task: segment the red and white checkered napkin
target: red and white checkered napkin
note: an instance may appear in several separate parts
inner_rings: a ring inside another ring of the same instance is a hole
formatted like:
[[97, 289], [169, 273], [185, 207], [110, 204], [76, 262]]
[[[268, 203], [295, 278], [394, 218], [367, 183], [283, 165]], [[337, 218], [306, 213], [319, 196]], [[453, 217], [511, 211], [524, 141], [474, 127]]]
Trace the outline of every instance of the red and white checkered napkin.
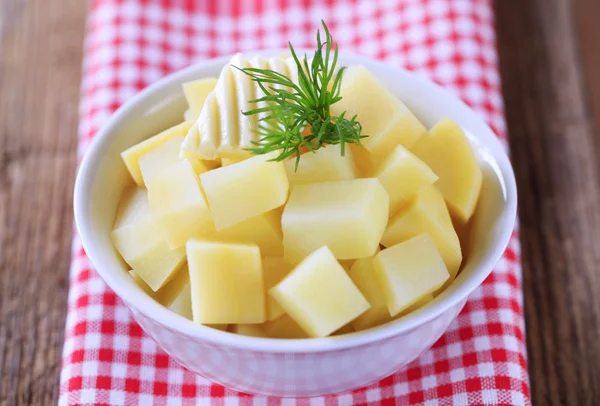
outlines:
[[[314, 0], [146, 1], [97, 0], [91, 2], [87, 34], [80, 115], [80, 157], [99, 128], [119, 106], [141, 89], [169, 73], [197, 61], [233, 52], [285, 46], [288, 39], [297, 47], [312, 47], [321, 18], [325, 20], [342, 49], [385, 60], [391, 64], [411, 69], [436, 81], [457, 94], [478, 112], [503, 140], [505, 132], [494, 38], [493, 8], [489, 0], [390, 0], [378, 1]], [[519, 244], [516, 232], [503, 258], [486, 282], [473, 293], [461, 314], [435, 346], [405, 369], [368, 387], [337, 395], [310, 399], [279, 399], [243, 394], [212, 383], [184, 369], [162, 352], [134, 321], [122, 303], [97, 275], [75, 236], [65, 343], [60, 381], [60, 404], [193, 404], [258, 405], [293, 404], [314, 405], [399, 404], [454, 405], [483, 404], [521, 405], [530, 403], [525, 349]]]

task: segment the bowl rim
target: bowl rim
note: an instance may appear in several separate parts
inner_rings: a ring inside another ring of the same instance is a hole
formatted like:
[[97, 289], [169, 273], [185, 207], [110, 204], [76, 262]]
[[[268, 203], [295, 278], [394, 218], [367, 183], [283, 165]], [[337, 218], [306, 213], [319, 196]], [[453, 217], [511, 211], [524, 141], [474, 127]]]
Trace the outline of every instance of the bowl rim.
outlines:
[[[489, 147], [504, 185], [506, 200], [500, 221], [501, 226], [495, 246], [470, 277], [465, 279], [454, 290], [443, 293], [417, 311], [381, 326], [357, 332], [322, 338], [292, 339], [281, 339], [244, 336], [221, 331], [197, 324], [171, 311], [156, 302], [133, 283], [129, 284], [120, 283], [104, 259], [102, 251], [95, 242], [94, 233], [86, 213], [88, 199], [91, 195], [90, 180], [101, 157], [99, 153], [105, 144], [116, 135], [114, 130], [121, 121], [125, 121], [138, 104], [161, 93], [169, 86], [183, 81], [194, 72], [211, 67], [222, 67], [231, 59], [232, 55], [204, 60], [168, 75], [139, 92], [115, 111], [104, 126], [99, 130], [89, 145], [80, 163], [75, 183], [74, 196], [74, 206], [75, 224], [84, 249], [91, 263], [104, 281], [126, 305], [173, 332], [220, 345], [253, 351], [276, 353], [304, 353], [337, 350], [365, 345], [407, 332], [427, 323], [454, 306], [462, 305], [470, 294], [487, 278], [507, 248], [514, 229], [517, 210], [517, 194], [515, 176], [509, 159], [501, 143], [487, 123], [459, 98], [444, 88], [416, 73], [366, 57], [347, 52], [340, 52], [340, 60], [375, 67], [404, 75], [430, 91], [441, 93], [448, 97], [480, 127], [493, 136], [480, 141], [483, 146]], [[287, 49], [269, 49], [247, 52], [253, 55], [271, 55], [284, 53]]]

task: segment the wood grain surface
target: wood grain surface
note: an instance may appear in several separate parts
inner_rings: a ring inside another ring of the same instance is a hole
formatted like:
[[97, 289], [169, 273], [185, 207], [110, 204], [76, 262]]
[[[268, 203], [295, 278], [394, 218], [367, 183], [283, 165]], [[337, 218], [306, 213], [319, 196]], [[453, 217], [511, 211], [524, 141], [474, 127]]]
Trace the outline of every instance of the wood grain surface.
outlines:
[[76, 163], [76, 134], [80, 76], [86, 3], [81, 0], [0, 0], [0, 405], [49, 405], [57, 403], [59, 374], [68, 288], [68, 276], [72, 230], [72, 192]]
[[[521, 233], [523, 248], [525, 307], [533, 403], [540, 405], [600, 405], [600, 197], [597, 153], [600, 124], [600, 7], [597, 0], [536, 0], [524, 1], [496, 0], [496, 9], [501, 71], [512, 154], [519, 186]], [[56, 405], [67, 295], [72, 223], [72, 191], [76, 162], [76, 134], [80, 73], [86, 5], [83, 0], [0, 0], [0, 405]]]
[[[501, 72], [513, 163], [515, 168], [520, 199], [520, 218], [524, 274], [524, 288], [530, 379], [534, 403], [540, 405], [599, 405], [600, 399], [600, 200], [596, 142], [594, 135], [597, 128], [589, 101], [593, 96], [582, 66], [582, 54], [596, 54], [589, 59], [598, 57], [600, 36], [585, 44], [579, 40], [573, 1], [538, 0], [517, 2], [498, 0], [496, 16]], [[592, 2], [588, 2], [588, 12], [599, 11]], [[596, 92], [599, 83], [595, 77]]]

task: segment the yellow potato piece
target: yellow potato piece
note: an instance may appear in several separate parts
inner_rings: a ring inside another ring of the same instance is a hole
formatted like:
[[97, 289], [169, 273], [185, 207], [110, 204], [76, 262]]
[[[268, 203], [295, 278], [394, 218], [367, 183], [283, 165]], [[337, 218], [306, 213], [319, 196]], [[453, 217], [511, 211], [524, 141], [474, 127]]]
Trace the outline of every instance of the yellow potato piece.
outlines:
[[449, 274], [443, 261], [432, 239], [426, 232], [411, 239], [383, 250], [376, 255], [373, 260], [373, 269], [378, 282], [382, 289], [384, 298], [391, 316], [395, 316], [407, 308], [441, 287], [449, 279]]
[[[139, 165], [143, 180], [146, 187], [155, 179], [161, 176], [163, 172], [183, 160], [179, 158], [179, 151], [184, 138], [182, 134], [179, 134], [145, 154], [139, 158]], [[196, 174], [200, 174], [210, 170], [204, 161], [197, 159], [183, 159], [191, 164]]]
[[181, 135], [185, 136], [194, 123], [191, 121], [187, 121], [168, 129], [131, 147], [121, 153], [122, 158], [127, 168], [133, 179], [138, 186], [145, 186], [139, 164], [140, 157], [166, 142], [177, 135]]
[[298, 339], [309, 338], [309, 336], [289, 315], [285, 314], [274, 320], [265, 322], [262, 326], [268, 337], [272, 338], [289, 339]]
[[221, 166], [225, 167], [242, 161], [246, 159], [246, 158], [237, 159], [227, 158], [221, 158]]
[[184, 248], [176, 249], [170, 249], [163, 238], [159, 224], [156, 218], [152, 213], [149, 206], [146, 189], [133, 187], [125, 191], [120, 203], [113, 229], [111, 233], [111, 238], [115, 247], [130, 267], [153, 291], [157, 291], [170, 280], [185, 261], [185, 252]]
[[187, 82], [182, 85], [184, 94], [189, 106], [190, 117], [194, 120], [198, 118], [207, 97], [214, 89], [217, 82], [217, 78], [205, 78], [188, 82]]
[[168, 308], [181, 296], [186, 286], [189, 286], [189, 273], [186, 265], [176, 272], [176, 275], [172, 277], [172, 279], [157, 291], [155, 292], [151, 289], [139, 275], [132, 270], [129, 271], [129, 274], [137, 285], [156, 301], [162, 305]]
[[268, 337], [261, 324], [236, 324], [229, 327], [229, 331], [233, 333], [247, 336], [258, 337], [264, 337], [264, 338]]
[[338, 259], [350, 259], [368, 257], [374, 255], [388, 220], [389, 199], [386, 191], [376, 178], [300, 185], [294, 187], [283, 213], [282, 220], [284, 251], [284, 258], [291, 263], [297, 264], [309, 254], [321, 246], [327, 245]]
[[279, 317], [284, 314], [284, 311], [274, 298], [268, 293], [270, 289], [280, 282], [286, 275], [288, 275], [293, 268], [293, 266], [288, 263], [281, 257], [265, 257], [262, 261], [265, 288], [265, 292], [267, 292], [267, 320], [271, 321]]
[[429, 167], [401, 145], [397, 145], [395, 149], [381, 163], [373, 173], [373, 177], [377, 177], [388, 193], [390, 200], [390, 216], [392, 215], [415, 194], [424, 188], [431, 185], [438, 180], [438, 177]]
[[369, 304], [363, 296], [327, 247], [322, 247], [311, 254], [277, 285], [271, 289], [269, 293], [278, 302], [288, 315], [294, 319], [311, 337], [326, 337], [360, 315], [369, 308]]
[[218, 231], [214, 234], [214, 238], [220, 240], [247, 242], [256, 243], [260, 248], [262, 256], [283, 256], [283, 248], [281, 224], [281, 212], [274, 210], [267, 212], [240, 222]]
[[357, 259], [348, 273], [353, 282], [370, 304], [370, 308], [351, 322], [353, 328], [358, 331], [377, 326], [386, 323], [392, 319], [390, 314], [383, 294], [383, 290], [376, 277], [373, 266], [373, 258]]
[[433, 240], [446, 265], [452, 280], [456, 275], [460, 268], [462, 260], [462, 253], [459, 239], [453, 227], [449, 213], [441, 193], [432, 185], [424, 189], [414, 197], [394, 215], [390, 219], [381, 241], [384, 246], [389, 247], [412, 238], [423, 233], [428, 233]]
[[358, 260], [355, 259], [352, 259], [348, 260], [338, 260], [338, 261], [346, 271], [349, 271], [354, 263]]
[[[408, 148], [412, 147], [418, 139], [426, 133], [426, 129], [407, 107], [363, 66], [356, 65], [348, 68], [344, 73], [341, 88], [341, 100], [331, 106], [332, 115], [341, 115], [344, 111], [347, 118], [357, 115], [357, 120], [362, 124], [362, 133], [369, 137], [361, 141], [363, 147], [377, 160], [383, 159], [396, 145], [400, 144]], [[364, 165], [357, 163], [360, 167]]]
[[393, 318], [396, 319], [405, 316], [413, 312], [422, 307], [426, 304], [430, 302], [434, 298], [434, 294], [430, 293], [428, 293], [415, 302], [411, 305], [407, 307], [403, 310], [396, 316]]
[[200, 324], [246, 324], [263, 323], [266, 319], [266, 307], [262, 268], [259, 247], [253, 244], [227, 243], [212, 241], [190, 240], [186, 246], [191, 285], [193, 321]]
[[329, 145], [314, 152], [310, 152], [302, 155], [296, 170], [296, 159], [292, 158], [284, 162], [285, 167], [291, 188], [297, 185], [333, 181], [356, 179], [357, 172], [352, 157], [352, 152], [348, 145], [345, 146], [344, 156], [341, 155], [341, 149], [340, 145]]
[[432, 169], [440, 177], [436, 185], [442, 193], [451, 211], [464, 222], [468, 221], [474, 212], [480, 192], [482, 181], [482, 173], [471, 145], [460, 126], [452, 120], [442, 119], [413, 147], [412, 152]]
[[286, 202], [288, 193], [288, 180], [282, 162], [269, 162], [279, 153], [275, 152], [268, 154], [255, 156], [237, 164], [219, 168], [201, 174], [200, 179], [208, 200], [216, 228], [220, 230], [279, 207]]
[[169, 247], [174, 248], [182, 247], [188, 239], [195, 237], [197, 238], [211, 235], [215, 230], [211, 214], [202, 192], [197, 176], [190, 162], [184, 160], [163, 171], [147, 185], [150, 206], [160, 225], [164, 237]]
[[345, 325], [331, 334], [333, 336], [337, 336], [347, 334], [354, 332], [356, 331], [350, 323]]

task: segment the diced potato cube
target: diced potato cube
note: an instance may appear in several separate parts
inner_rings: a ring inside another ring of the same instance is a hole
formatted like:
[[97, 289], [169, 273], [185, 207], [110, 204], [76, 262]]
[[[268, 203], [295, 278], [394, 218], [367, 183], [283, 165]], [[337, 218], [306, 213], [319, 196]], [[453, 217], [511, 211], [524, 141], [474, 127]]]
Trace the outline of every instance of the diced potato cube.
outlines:
[[371, 178], [295, 186], [292, 191], [282, 217], [284, 256], [288, 262], [296, 264], [319, 247], [327, 245], [338, 259], [350, 259], [366, 257], [374, 255], [388, 220], [389, 199], [386, 191], [377, 179]]
[[187, 121], [168, 129], [131, 147], [121, 153], [122, 158], [130, 174], [138, 186], [145, 186], [139, 164], [139, 158], [172, 138], [181, 135], [185, 136], [193, 124], [191, 121]]
[[451, 210], [464, 222], [468, 221], [475, 209], [482, 184], [482, 173], [475, 155], [470, 143], [461, 127], [453, 121], [448, 119], [442, 119], [413, 147], [412, 152], [430, 167], [439, 177], [436, 185], [441, 191]]
[[338, 261], [346, 271], [349, 271], [354, 263], [358, 260], [355, 259], [352, 259], [348, 260], [338, 260]]
[[434, 294], [430, 293], [428, 293], [418, 300], [411, 305], [407, 307], [395, 316], [394, 319], [398, 319], [399, 318], [407, 315], [417, 310], [425, 305], [430, 302], [434, 298]]
[[293, 266], [288, 263], [281, 257], [265, 257], [262, 262], [265, 287], [265, 292], [267, 292], [267, 320], [271, 321], [279, 317], [284, 314], [284, 311], [274, 298], [268, 293], [270, 289], [280, 282], [286, 275], [288, 275], [293, 268]]
[[214, 90], [217, 82], [217, 78], [205, 78], [188, 82], [183, 84], [183, 91], [189, 107], [190, 115], [194, 120], [198, 118], [208, 94]]
[[187, 319], [191, 320], [193, 319], [192, 310], [191, 287], [189, 279], [189, 271], [186, 265], [185, 271], [187, 274], [187, 282], [180, 293], [169, 307], [170, 310], [178, 314]]
[[325, 245], [311, 254], [277, 285], [270, 290], [270, 294], [293, 319], [312, 337], [325, 337], [332, 333], [363, 313], [369, 308], [369, 304], [337, 261], [330, 250]]
[[296, 170], [296, 159], [294, 158], [285, 161], [284, 164], [291, 188], [297, 185], [333, 181], [356, 179], [356, 169], [352, 157], [352, 152], [348, 145], [345, 146], [344, 156], [341, 155], [341, 148], [339, 144], [337, 145], [329, 145], [312, 152], [302, 155]]
[[375, 171], [372, 177], [377, 177], [387, 191], [390, 198], [390, 215], [392, 215], [415, 194], [424, 188], [431, 185], [437, 181], [438, 177], [427, 165], [417, 158], [402, 145], [398, 145], [381, 163]]
[[214, 160], [202, 160], [203, 164], [207, 167], [208, 170], [210, 170], [221, 167], [221, 161], [220, 159], [216, 159]]
[[166, 307], [169, 308], [183, 292], [186, 286], [189, 286], [189, 273], [186, 265], [176, 272], [176, 275], [172, 277], [172, 279], [162, 287], [158, 291], [154, 292], [139, 275], [132, 270], [128, 271], [130, 275], [136, 284], [157, 302]]
[[233, 225], [218, 231], [214, 234], [214, 238], [220, 240], [247, 242], [256, 243], [260, 248], [262, 256], [283, 256], [283, 249], [281, 223], [281, 212], [272, 210], [270, 211], [242, 221]]
[[221, 158], [221, 166], [225, 167], [245, 160], [246, 158], [235, 159], [231, 158]]
[[125, 191], [120, 204], [111, 236], [113, 243], [123, 258], [135, 272], [153, 291], [157, 291], [170, 280], [185, 261], [185, 252], [183, 248], [171, 250], [161, 236], [161, 230], [157, 220], [150, 210], [146, 190], [134, 187]]
[[266, 319], [266, 308], [260, 252], [258, 246], [251, 244], [227, 243], [211, 241], [189, 240], [186, 246], [192, 291], [193, 319], [196, 323], [203, 324], [211, 323], [222, 324], [244, 324], [263, 323]]
[[148, 197], [151, 209], [158, 220], [165, 239], [171, 248], [183, 247], [188, 239], [207, 236], [215, 232], [211, 214], [204, 197], [196, 174], [190, 162], [183, 160], [167, 169], [153, 179], [152, 183], [148, 185]]
[[394, 316], [439, 288], [448, 280], [449, 274], [443, 261], [432, 239], [426, 232], [411, 239], [383, 250], [374, 257], [373, 262], [374, 273], [383, 291], [384, 296], [390, 315]]
[[340, 91], [341, 100], [331, 106], [332, 115], [340, 115], [345, 111], [348, 118], [357, 115], [357, 120], [362, 124], [362, 133], [369, 136], [361, 141], [363, 147], [367, 150], [378, 160], [383, 159], [396, 145], [400, 144], [408, 148], [412, 147], [417, 140], [426, 133], [426, 129], [405, 105], [396, 97], [371, 73], [363, 66], [351, 66], [344, 73]]
[[228, 330], [229, 326], [228, 324], [206, 324], [205, 326], [221, 331], [225, 331], [224, 332]]
[[[145, 154], [139, 158], [139, 165], [146, 188], [155, 179], [161, 176], [163, 172], [178, 163], [182, 161], [179, 157], [179, 151], [184, 138], [183, 135], [179, 134]], [[195, 173], [199, 175], [209, 169], [204, 162], [198, 159], [183, 159], [189, 161], [193, 168]]]
[[264, 338], [268, 337], [261, 324], [235, 324], [230, 327], [230, 332], [237, 334], [248, 336], [257, 337], [264, 337]]
[[389, 247], [412, 238], [422, 233], [428, 233], [436, 244], [437, 248], [443, 259], [450, 274], [452, 280], [459, 271], [462, 260], [462, 254], [460, 242], [454, 228], [444, 200], [440, 192], [432, 185], [424, 189], [394, 215], [390, 219], [381, 241], [384, 246]]
[[270, 162], [269, 160], [277, 156], [277, 150], [273, 153], [256, 156], [234, 165], [218, 168], [200, 175], [200, 179], [209, 203], [216, 228], [220, 230], [250, 218], [254, 217], [283, 205], [287, 199], [288, 191], [288, 182], [284, 167], [282, 162]]
[[[189, 275], [189, 271], [186, 265], [185, 269], [180, 270], [174, 280], [168, 283], [157, 292], [153, 292], [147, 284], [133, 271], [129, 271], [135, 282], [149, 295], [175, 313], [189, 320], [193, 320], [192, 308], [191, 289]], [[227, 330], [229, 324], [207, 324], [206, 326], [223, 331]], [[179, 292], [174, 297], [172, 296], [175, 292]], [[180, 283], [185, 280], [185, 283]], [[165, 304], [170, 302], [170, 305]]]
[[337, 336], [351, 333], [356, 331], [355, 330], [350, 322], [331, 334], [333, 336]]
[[370, 304], [370, 308], [351, 322], [352, 327], [357, 331], [363, 330], [383, 324], [392, 320], [383, 294], [383, 290], [376, 277], [373, 265], [373, 258], [369, 257], [356, 260], [356, 261], [348, 273], [353, 282]]
[[309, 336], [289, 315], [285, 314], [274, 320], [265, 322], [262, 326], [268, 337], [272, 338], [289, 339], [298, 339], [309, 338]]
[[373, 172], [376, 168], [378, 163], [382, 158], [377, 159], [365, 148], [361, 146], [355, 145], [351, 145], [350, 148], [352, 150], [353, 158], [356, 167], [359, 173], [360, 177], [367, 177], [371, 176]]

